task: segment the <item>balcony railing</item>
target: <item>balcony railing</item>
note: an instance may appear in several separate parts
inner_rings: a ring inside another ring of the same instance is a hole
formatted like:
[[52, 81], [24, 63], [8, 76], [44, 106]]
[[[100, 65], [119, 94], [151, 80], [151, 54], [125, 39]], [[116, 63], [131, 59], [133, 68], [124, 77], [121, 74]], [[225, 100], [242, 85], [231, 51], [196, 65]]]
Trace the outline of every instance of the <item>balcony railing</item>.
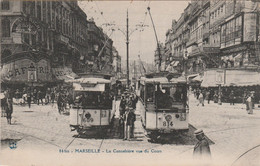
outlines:
[[197, 47], [193, 47], [191, 52], [190, 55], [191, 56], [195, 56], [199, 54], [206, 54], [219, 53], [220, 51], [220, 47], [213, 47], [210, 45], [204, 45]]

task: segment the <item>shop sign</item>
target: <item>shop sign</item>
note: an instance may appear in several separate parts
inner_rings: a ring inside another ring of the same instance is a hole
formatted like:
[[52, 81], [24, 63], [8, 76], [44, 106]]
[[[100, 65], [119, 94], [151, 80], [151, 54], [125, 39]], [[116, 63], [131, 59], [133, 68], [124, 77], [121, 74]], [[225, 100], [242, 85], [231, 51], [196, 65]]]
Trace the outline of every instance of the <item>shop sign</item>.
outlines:
[[29, 66], [28, 71], [28, 81], [35, 82], [33, 81], [37, 81], [37, 72], [35, 66], [34, 67], [33, 63]]
[[[3, 80], [7, 80], [20, 82], [35, 81], [50, 81], [51, 79], [50, 64], [51, 63], [44, 59], [43, 59], [38, 62], [35, 62], [29, 59], [23, 59], [8, 63], [3, 65], [1, 79]], [[30, 67], [31, 65], [35, 66], [35, 70], [31, 70]]]

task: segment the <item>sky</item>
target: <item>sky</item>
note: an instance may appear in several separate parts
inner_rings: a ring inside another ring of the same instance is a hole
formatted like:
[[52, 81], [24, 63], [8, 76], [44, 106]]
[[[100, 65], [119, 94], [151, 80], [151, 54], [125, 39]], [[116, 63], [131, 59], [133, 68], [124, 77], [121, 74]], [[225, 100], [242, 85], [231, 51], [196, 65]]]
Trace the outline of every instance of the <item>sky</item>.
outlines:
[[[171, 28], [172, 20], [174, 19], [178, 20], [181, 14], [188, 5], [188, 1], [161, 1], [156, 1], [79, 1], [78, 3], [79, 5], [87, 15], [87, 19], [94, 18], [95, 23], [103, 28], [104, 32], [106, 32], [114, 42], [114, 46], [118, 51], [123, 61], [126, 60], [126, 14], [128, 8], [129, 22], [129, 32], [130, 36], [129, 53], [129, 60], [138, 60], [138, 55], [140, 55], [142, 61], [145, 61], [149, 63], [153, 63], [154, 59], [154, 52], [156, 49], [156, 44], [157, 46], [155, 35], [150, 17], [147, 8], [149, 5], [150, 10], [155, 26], [159, 42], [165, 42], [167, 30]], [[145, 25], [144, 28], [139, 28], [141, 27], [137, 25]], [[108, 27], [106, 24], [114, 24]], [[112, 27], [115, 31], [112, 32]]]

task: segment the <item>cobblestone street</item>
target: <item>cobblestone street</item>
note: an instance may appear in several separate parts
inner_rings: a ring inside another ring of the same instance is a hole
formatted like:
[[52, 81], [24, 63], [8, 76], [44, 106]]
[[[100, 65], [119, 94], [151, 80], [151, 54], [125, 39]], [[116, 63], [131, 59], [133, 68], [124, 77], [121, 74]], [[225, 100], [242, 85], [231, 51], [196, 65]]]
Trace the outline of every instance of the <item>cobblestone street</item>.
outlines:
[[[24, 152], [28, 153], [28, 163], [37, 165], [41, 162], [49, 163], [44, 160], [37, 163], [38, 160], [33, 160], [32, 156], [40, 153], [43, 158], [58, 157], [63, 160], [56, 160], [59, 164], [67, 162], [66, 153], [60, 151], [65, 149], [74, 152], [72, 156], [76, 158], [84, 155], [86, 159], [90, 159], [95, 155], [102, 155], [104, 160], [119, 160], [118, 155], [127, 160], [129, 153], [121, 154], [113, 152], [114, 149], [121, 150], [148, 150], [151, 155], [131, 153], [131, 160], [138, 160], [139, 157], [145, 158], [152, 163], [161, 161], [154, 161], [154, 155], [160, 153], [159, 159], [166, 159], [175, 163], [187, 161], [187, 158], [192, 158], [193, 147], [196, 141], [192, 136], [192, 131], [195, 129], [190, 129], [191, 133], [189, 136], [193, 140], [189, 144], [187, 138], [179, 137], [185, 139], [180, 143], [150, 143], [143, 133], [145, 133], [142, 127], [138, 110], [141, 103], [139, 102], [137, 106], [137, 120], [135, 123], [135, 138], [131, 141], [124, 141], [118, 138], [118, 131], [115, 126], [111, 131], [114, 132], [112, 136], [104, 139], [86, 138], [77, 138], [77, 133], [74, 131], [70, 131], [69, 122], [69, 116], [59, 114], [55, 105], [53, 108], [51, 105], [40, 106], [34, 105], [30, 108], [22, 106], [14, 106], [14, 112], [12, 121], [13, 125], [8, 125], [4, 117], [1, 118], [1, 142], [2, 146], [1, 157], [1, 164], [12, 165], [12, 163], [18, 163], [22, 160], [16, 157], [19, 153]], [[234, 162], [246, 151], [260, 144], [260, 138], [259, 134], [260, 130], [260, 110], [255, 110], [253, 115], [248, 115], [245, 110], [243, 105], [239, 104], [232, 106], [228, 104], [219, 105], [212, 103], [204, 107], [200, 106], [196, 106], [196, 102], [192, 97], [190, 100], [190, 124], [196, 128], [203, 129], [208, 138], [215, 143], [211, 144], [212, 159], [214, 162], [225, 161], [224, 164], [229, 165]], [[85, 154], [81, 153], [75, 154], [75, 149], [100, 149], [100, 154], [91, 153]], [[9, 140], [17, 140], [17, 149], [9, 149]], [[245, 163], [246, 158], [252, 158], [251, 155], [243, 155], [236, 163]], [[259, 150], [259, 148], [249, 153], [256, 155]], [[72, 165], [76, 163], [76, 160], [70, 160]], [[258, 161], [256, 157], [255, 160], [249, 160], [253, 162]], [[152, 149], [158, 153], [151, 153]], [[91, 161], [94, 162], [102, 162], [100, 161]], [[117, 112], [116, 121], [118, 116]]]

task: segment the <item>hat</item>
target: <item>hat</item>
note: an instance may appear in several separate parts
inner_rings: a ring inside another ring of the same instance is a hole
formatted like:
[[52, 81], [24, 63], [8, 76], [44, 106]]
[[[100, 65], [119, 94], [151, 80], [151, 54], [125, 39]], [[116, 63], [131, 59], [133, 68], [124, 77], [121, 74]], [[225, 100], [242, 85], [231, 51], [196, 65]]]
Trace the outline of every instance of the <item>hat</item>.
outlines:
[[199, 129], [193, 132], [195, 133], [193, 134], [197, 135], [204, 134], [203, 130], [201, 129]]

